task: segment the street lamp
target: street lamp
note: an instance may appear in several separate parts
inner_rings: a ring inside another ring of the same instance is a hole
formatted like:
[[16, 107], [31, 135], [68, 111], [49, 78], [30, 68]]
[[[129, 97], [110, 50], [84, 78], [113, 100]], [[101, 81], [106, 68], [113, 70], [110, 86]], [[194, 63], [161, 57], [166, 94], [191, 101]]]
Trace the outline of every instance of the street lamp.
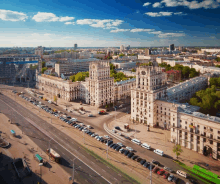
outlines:
[[41, 163], [39, 164], [40, 168], [40, 177], [41, 175], [40, 180], [40, 184], [42, 183], [42, 171], [41, 167], [43, 166], [43, 163]]
[[107, 140], [107, 160], [108, 158], [108, 147], [109, 137]]

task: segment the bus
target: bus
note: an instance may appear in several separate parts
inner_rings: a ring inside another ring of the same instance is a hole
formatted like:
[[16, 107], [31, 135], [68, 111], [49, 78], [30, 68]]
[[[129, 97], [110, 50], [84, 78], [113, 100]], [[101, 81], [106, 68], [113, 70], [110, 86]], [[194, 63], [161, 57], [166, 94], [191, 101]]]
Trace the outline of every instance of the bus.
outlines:
[[10, 130], [11, 134], [14, 136], [16, 136], [16, 134], [14, 130]]
[[192, 171], [193, 172], [198, 175], [216, 184], [220, 184], [220, 176], [214, 173], [212, 173], [212, 172], [205, 169], [204, 168], [197, 165], [194, 165]]
[[43, 163], [43, 159], [39, 154], [35, 154], [35, 158], [39, 163]]
[[51, 148], [49, 149], [47, 149], [46, 152], [50, 157], [51, 159], [58, 163], [60, 162], [60, 160], [61, 156], [54, 150]]

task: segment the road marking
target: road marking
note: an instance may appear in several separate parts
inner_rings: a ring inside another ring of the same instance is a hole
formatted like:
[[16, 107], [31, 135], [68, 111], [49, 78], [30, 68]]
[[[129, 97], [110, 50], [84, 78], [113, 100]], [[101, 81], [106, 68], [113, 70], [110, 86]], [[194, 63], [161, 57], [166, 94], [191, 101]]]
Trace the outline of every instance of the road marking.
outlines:
[[118, 180], [116, 178], [113, 179]]
[[102, 171], [106, 172], [106, 171], [102, 169]]
[[50, 138], [51, 139], [58, 144], [64, 149], [74, 156], [75, 157], [80, 161], [83, 163], [89, 168], [93, 171], [100, 176], [109, 183], [112, 183], [109, 181], [95, 170], [88, 165], [84, 162], [78, 157], [75, 155], [70, 151], [54, 139], [48, 134], [49, 133], [45, 131], [45, 130], [38, 126], [33, 122], [30, 121], [32, 120], [29, 120], [25, 117], [19, 113], [19, 112], [9, 105], [2, 100], [0, 98], [0, 100], [16, 112], [30, 123], [40, 131]]

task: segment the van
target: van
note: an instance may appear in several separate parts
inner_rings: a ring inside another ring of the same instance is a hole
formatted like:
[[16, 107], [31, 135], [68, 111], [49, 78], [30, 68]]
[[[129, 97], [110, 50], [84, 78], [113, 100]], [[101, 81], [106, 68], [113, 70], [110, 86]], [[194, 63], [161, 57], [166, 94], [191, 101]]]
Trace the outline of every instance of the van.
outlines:
[[136, 144], [140, 145], [141, 143], [142, 142], [136, 139], [132, 139], [131, 141]]
[[187, 173], [183, 171], [179, 170], [178, 169], [176, 173], [181, 176], [185, 178], [187, 178]]
[[142, 147], [147, 149], [150, 150], [151, 148], [151, 146], [146, 143], [141, 144]]
[[162, 150], [157, 149], [153, 151], [155, 152], [153, 153], [159, 154], [157, 155], [163, 156], [164, 154]]
[[35, 156], [35, 158], [39, 163], [43, 163], [43, 159], [39, 154], [35, 154], [34, 158]]

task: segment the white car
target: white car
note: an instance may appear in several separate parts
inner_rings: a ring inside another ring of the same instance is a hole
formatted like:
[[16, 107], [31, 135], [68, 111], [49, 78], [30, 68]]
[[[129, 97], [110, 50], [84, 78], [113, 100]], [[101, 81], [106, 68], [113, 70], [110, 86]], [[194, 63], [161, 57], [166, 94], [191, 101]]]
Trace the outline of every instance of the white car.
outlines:
[[124, 146], [122, 143], [118, 142], [117, 144], [122, 147]]
[[90, 136], [93, 137], [94, 137], [98, 135], [96, 134], [95, 133]]
[[85, 128], [82, 130], [83, 132], [87, 131], [87, 128]]
[[93, 114], [89, 114], [88, 117], [93, 117]]
[[131, 152], [135, 151], [130, 147], [127, 147], [125, 148]]
[[110, 139], [110, 136], [106, 135], [104, 135], [105, 138]]

